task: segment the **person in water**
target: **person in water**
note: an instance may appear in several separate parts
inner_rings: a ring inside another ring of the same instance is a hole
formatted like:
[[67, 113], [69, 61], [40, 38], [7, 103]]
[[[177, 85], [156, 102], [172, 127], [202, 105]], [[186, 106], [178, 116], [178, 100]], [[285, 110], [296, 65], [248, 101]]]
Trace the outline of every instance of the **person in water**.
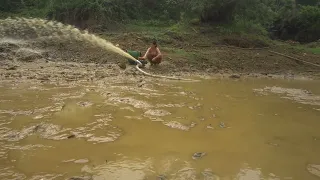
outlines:
[[160, 64], [162, 60], [162, 55], [159, 49], [156, 41], [152, 41], [154, 42], [152, 43], [151, 47], [149, 47], [147, 51], [143, 57], [140, 57], [137, 59], [141, 60], [145, 60], [147, 59], [150, 63], [151, 65]]

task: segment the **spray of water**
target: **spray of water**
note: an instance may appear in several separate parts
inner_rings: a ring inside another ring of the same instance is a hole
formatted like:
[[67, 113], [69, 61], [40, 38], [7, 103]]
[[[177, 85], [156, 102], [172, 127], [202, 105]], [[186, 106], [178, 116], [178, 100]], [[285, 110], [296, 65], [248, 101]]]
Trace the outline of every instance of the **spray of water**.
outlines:
[[143, 64], [137, 60], [129, 54], [118, 47], [107, 41], [93, 34], [91, 34], [86, 31], [81, 31], [73, 26], [69, 25], [65, 25], [59, 22], [46, 20], [42, 19], [32, 18], [8, 18], [0, 21], [0, 38], [7, 37], [15, 37], [31, 39], [55, 39], [57, 38], [62, 40], [71, 39], [91, 43], [92, 45], [101, 47], [106, 50], [116, 53], [122, 56], [133, 60], [137, 62], [136, 69], [142, 73], [149, 76], [156, 77], [178, 80], [182, 80], [181, 78], [169, 77], [163, 76], [153, 75], [149, 73], [145, 72], [138, 67]]
[[59, 22], [43, 20], [44, 19], [37, 19], [17, 18], [13, 19], [10, 18], [0, 21], [1, 28], [0, 31], [13, 36], [17, 36], [21, 35], [25, 37], [42, 39], [46, 38], [50, 39], [51, 38], [58, 38], [62, 39], [69, 38], [75, 39], [81, 41], [86, 41], [91, 43], [91, 44], [99, 46], [105, 49], [116, 53], [122, 56], [135, 60], [132, 56], [121, 49], [115, 46], [111, 43], [101, 38], [89, 33], [86, 31], [82, 31], [70, 25], [65, 25]]

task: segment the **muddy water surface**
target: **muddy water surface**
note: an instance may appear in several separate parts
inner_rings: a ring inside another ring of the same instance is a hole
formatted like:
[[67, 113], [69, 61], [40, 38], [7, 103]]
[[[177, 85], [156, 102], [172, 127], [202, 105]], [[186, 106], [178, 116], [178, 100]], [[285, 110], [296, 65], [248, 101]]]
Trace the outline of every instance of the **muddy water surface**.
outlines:
[[314, 81], [256, 80], [225, 80], [215, 79], [192, 83], [152, 81], [132, 83], [121, 83], [63, 84], [57, 85], [0, 83], [0, 179], [66, 179], [75, 178], [104, 180], [109, 179], [139, 180], [146, 179], [200, 179], [215, 180], [219, 179], [230, 180], [290, 179], [301, 180], [315, 180], [320, 178], [320, 82]]

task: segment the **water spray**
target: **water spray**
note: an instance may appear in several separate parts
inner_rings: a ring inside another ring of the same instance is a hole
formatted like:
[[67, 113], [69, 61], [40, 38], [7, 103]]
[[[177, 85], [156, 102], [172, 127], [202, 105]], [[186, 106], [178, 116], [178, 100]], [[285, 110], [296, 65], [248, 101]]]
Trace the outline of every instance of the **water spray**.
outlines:
[[0, 21], [0, 37], [4, 37], [8, 34], [11, 34], [11, 36], [21, 36], [24, 38], [28, 38], [28, 33], [33, 33], [33, 36], [29, 37], [31, 39], [49, 39], [56, 38], [64, 40], [66, 38], [70, 38], [82, 41], [90, 42], [93, 45], [98, 46], [106, 50], [111, 51], [129, 59], [133, 60], [138, 63], [135, 67], [138, 71], [147, 76], [158, 78], [161, 78], [175, 80], [196, 81], [196, 80], [165, 76], [151, 74], [146, 72], [141, 69], [142, 63], [129, 54], [118, 47], [112, 44], [112, 43], [93, 34], [88, 33], [88, 31], [81, 31], [75, 27], [70, 25], [66, 25], [59, 22], [46, 20], [37, 18], [8, 18]]

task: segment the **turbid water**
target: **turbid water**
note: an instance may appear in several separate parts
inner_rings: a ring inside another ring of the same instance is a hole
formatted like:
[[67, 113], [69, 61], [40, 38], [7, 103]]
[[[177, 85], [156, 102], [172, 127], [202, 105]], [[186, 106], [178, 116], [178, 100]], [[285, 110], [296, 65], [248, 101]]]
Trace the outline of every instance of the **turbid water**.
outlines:
[[75, 178], [102, 180], [119, 179], [124, 180], [163, 179], [252, 180], [268, 179], [277, 180], [316, 180], [320, 178], [320, 120], [320, 87], [318, 81], [296, 81], [252, 79], [242, 80], [221, 80], [217, 79], [191, 83], [152, 81], [138, 87], [133, 83], [113, 83], [106, 85], [102, 83], [78, 84], [74, 85], [62, 84], [58, 86], [41, 84], [0, 83], [0, 179], [64, 179]]

